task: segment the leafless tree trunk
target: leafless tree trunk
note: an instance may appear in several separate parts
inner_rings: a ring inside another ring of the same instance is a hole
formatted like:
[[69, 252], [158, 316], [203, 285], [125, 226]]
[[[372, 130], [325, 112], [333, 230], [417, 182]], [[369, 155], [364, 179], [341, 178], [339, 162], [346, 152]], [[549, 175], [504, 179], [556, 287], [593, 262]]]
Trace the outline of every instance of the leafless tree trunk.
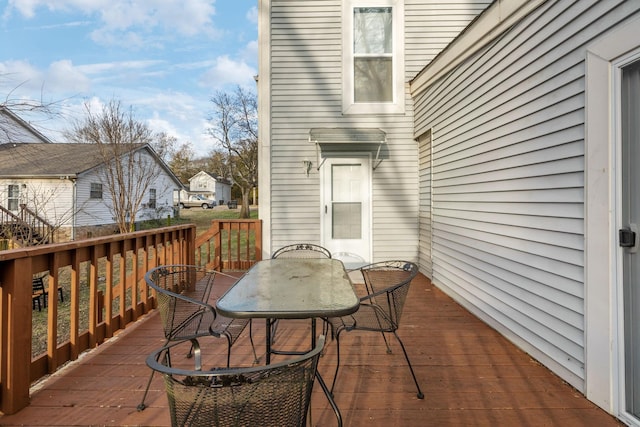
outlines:
[[250, 214], [249, 205], [249, 196], [253, 188], [257, 186], [258, 166], [257, 102], [255, 94], [238, 87], [234, 93], [217, 92], [211, 99], [214, 105], [214, 112], [209, 122], [214, 126], [209, 129], [210, 135], [215, 139], [227, 156], [227, 160], [234, 185], [239, 186], [242, 196], [242, 204], [239, 218], [249, 218]]
[[93, 143], [97, 145], [100, 159], [104, 164], [102, 181], [110, 198], [110, 210], [121, 233], [133, 231], [138, 214], [151, 187], [156, 181], [162, 170], [142, 147], [153, 142], [153, 134], [147, 125], [136, 120], [131, 111], [124, 112], [119, 101], [112, 101], [103, 107], [100, 113], [94, 114], [86, 104], [86, 118], [74, 126], [67, 136], [78, 142]]

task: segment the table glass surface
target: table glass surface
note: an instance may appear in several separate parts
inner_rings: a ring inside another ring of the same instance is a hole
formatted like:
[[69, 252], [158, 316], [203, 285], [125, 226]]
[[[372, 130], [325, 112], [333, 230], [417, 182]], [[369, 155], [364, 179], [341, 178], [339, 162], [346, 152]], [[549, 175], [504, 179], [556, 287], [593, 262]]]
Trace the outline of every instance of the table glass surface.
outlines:
[[216, 306], [221, 315], [233, 318], [295, 318], [334, 317], [347, 315], [357, 311], [359, 304], [359, 300], [355, 293], [350, 279], [341, 261], [333, 259], [293, 259], [277, 258], [258, 262], [243, 276], [217, 301]]

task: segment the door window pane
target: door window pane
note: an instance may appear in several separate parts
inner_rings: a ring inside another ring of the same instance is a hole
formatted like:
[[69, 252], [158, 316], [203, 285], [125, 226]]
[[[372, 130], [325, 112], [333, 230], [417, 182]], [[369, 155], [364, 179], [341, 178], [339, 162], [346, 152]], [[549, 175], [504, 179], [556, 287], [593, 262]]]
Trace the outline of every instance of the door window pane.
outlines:
[[332, 226], [332, 239], [360, 239], [362, 236], [362, 204], [360, 200], [362, 186], [360, 169], [363, 165], [357, 164], [332, 165], [332, 217], [333, 221]]
[[361, 212], [361, 203], [333, 203], [333, 216], [332, 239], [360, 239], [362, 227], [361, 222], [362, 215]]

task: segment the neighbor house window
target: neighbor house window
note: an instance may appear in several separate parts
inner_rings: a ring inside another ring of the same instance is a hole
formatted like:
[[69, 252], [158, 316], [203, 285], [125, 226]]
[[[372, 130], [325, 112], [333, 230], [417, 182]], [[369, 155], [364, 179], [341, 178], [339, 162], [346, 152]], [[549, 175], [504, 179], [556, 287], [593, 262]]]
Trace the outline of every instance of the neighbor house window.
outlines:
[[19, 185], [8, 185], [7, 192], [7, 206], [8, 210], [13, 211], [17, 211], [19, 207]]
[[103, 197], [103, 193], [102, 184], [100, 183], [91, 183], [90, 192], [90, 198], [93, 199], [102, 199]]
[[403, 49], [403, 2], [396, 0], [352, 0], [345, 2], [343, 38], [344, 42], [343, 77], [343, 108], [346, 113], [404, 113], [404, 79], [403, 64], [404, 60]]
[[156, 208], [157, 195], [156, 194], [156, 189], [150, 189], [148, 206], [149, 208], [154, 209]]

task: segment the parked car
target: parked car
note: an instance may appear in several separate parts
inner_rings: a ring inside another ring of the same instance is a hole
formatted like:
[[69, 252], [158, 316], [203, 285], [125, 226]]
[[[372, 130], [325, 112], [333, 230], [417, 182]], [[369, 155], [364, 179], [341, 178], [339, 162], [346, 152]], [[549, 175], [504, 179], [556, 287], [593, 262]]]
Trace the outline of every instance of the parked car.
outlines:
[[208, 209], [212, 208], [216, 206], [216, 200], [209, 199], [202, 195], [190, 195], [186, 200], [181, 200], [179, 203], [179, 207], [181, 208], [201, 207], [203, 209]]

